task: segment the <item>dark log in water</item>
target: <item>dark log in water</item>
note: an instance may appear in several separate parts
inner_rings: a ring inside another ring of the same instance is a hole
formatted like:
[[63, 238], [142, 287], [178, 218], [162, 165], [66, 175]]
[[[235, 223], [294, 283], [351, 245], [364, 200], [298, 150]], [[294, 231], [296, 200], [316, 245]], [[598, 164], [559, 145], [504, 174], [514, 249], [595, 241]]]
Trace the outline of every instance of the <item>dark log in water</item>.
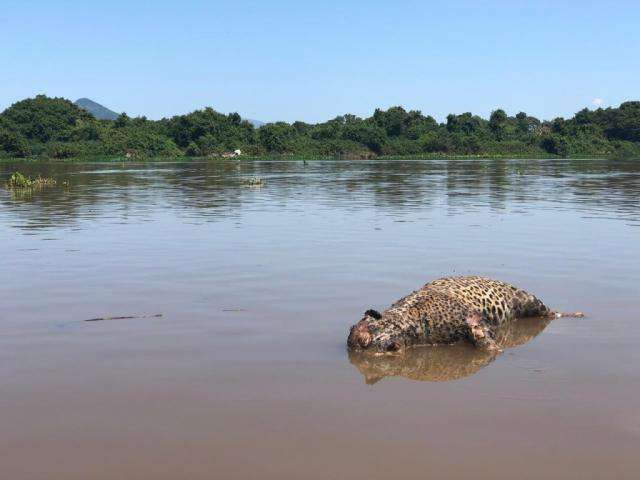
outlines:
[[111, 320], [131, 319], [146, 318], [158, 318], [164, 316], [161, 314], [154, 314], [150, 315], [136, 315], [122, 316], [100, 317], [93, 318], [84, 320], [86, 322], [91, 322]]

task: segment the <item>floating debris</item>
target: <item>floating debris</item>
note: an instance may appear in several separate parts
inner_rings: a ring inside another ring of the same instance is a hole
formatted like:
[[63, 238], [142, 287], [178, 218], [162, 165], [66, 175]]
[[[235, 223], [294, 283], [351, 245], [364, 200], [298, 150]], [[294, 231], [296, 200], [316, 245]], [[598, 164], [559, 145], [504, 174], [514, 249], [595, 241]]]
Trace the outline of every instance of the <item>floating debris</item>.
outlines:
[[86, 322], [91, 322], [111, 320], [131, 319], [146, 318], [158, 318], [163, 316], [163, 314], [154, 314], [150, 315], [137, 315], [121, 316], [103, 317], [99, 317], [83, 320]]
[[254, 187], [258, 187], [262, 186], [266, 183], [265, 182], [262, 178], [257, 177], [253, 177], [251, 178], [247, 178], [242, 180], [242, 184], [246, 186]]

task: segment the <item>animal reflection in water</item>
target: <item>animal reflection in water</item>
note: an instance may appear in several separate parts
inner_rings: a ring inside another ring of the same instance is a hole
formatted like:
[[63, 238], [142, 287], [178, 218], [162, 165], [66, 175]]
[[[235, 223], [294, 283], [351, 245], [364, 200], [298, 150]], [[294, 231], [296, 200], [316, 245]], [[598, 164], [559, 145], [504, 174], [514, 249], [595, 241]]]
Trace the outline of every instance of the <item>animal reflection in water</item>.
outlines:
[[[349, 351], [349, 358], [363, 376], [366, 383], [372, 385], [386, 377], [400, 377], [420, 381], [439, 382], [456, 380], [471, 376], [490, 363], [500, 354], [499, 350], [480, 349], [467, 342], [460, 342], [453, 345], [414, 347], [401, 354], [372, 355], [362, 351]], [[496, 331], [495, 340], [502, 349], [517, 347], [530, 341], [545, 329], [553, 319], [549, 317], [518, 318], [505, 323]]]

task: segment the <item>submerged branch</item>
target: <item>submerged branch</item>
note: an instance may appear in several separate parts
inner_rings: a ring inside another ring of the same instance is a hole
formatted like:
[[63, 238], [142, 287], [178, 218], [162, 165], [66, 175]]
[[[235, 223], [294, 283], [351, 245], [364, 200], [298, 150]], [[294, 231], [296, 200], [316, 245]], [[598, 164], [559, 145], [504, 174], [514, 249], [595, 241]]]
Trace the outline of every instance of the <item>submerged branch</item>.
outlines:
[[154, 314], [150, 315], [136, 315], [122, 316], [100, 317], [83, 320], [86, 322], [91, 322], [111, 320], [129, 319], [148, 318], [158, 318], [163, 316], [163, 314]]

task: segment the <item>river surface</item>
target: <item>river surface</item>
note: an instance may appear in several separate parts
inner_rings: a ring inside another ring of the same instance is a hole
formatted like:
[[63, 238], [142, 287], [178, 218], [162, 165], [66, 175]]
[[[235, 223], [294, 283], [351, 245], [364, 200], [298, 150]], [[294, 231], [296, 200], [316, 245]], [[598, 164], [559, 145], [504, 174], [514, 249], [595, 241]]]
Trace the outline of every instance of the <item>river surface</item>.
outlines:
[[[70, 184], [30, 193], [0, 192], [0, 478], [9, 480], [344, 479], [638, 479], [640, 474], [640, 162], [542, 160], [484, 161], [473, 161], [156, 163], [152, 164], [0, 164], [2, 180], [13, 170], [52, 176]], [[418, 349], [403, 357], [364, 359], [348, 354], [345, 345], [348, 329], [369, 308], [381, 309], [433, 278], [475, 273], [505, 280], [533, 292], [555, 309], [585, 311], [586, 319], [524, 320], [505, 333], [505, 353], [490, 357], [466, 345]], [[162, 313], [162, 317], [83, 322], [89, 318]], [[265, 180], [261, 187], [245, 185], [252, 176]]]

